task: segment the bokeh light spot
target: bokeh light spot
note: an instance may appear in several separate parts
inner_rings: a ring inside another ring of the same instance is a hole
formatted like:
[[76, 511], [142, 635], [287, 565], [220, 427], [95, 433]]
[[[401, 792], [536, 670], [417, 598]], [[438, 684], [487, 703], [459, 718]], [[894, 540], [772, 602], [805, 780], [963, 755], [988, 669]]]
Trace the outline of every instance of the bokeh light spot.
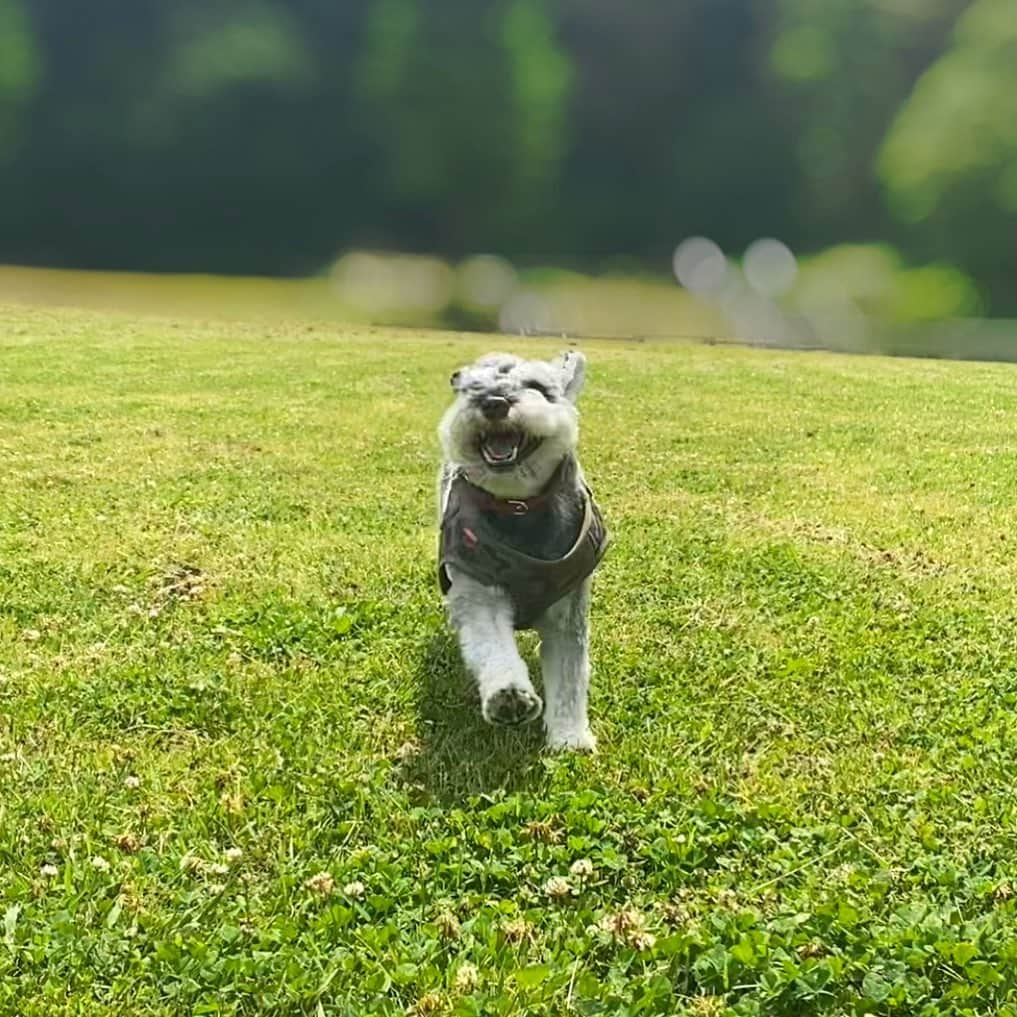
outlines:
[[727, 259], [717, 244], [708, 238], [700, 237], [690, 237], [680, 243], [674, 252], [673, 261], [674, 273], [679, 283], [690, 292], [701, 294], [715, 293], [722, 289], [728, 272]]
[[751, 287], [757, 292], [770, 296], [779, 296], [789, 291], [794, 284], [798, 270], [796, 258], [788, 246], [781, 241], [771, 238], [763, 238], [753, 242], [746, 250], [742, 266], [745, 277]]
[[457, 278], [457, 293], [464, 303], [479, 308], [493, 308], [501, 306], [509, 297], [516, 286], [517, 275], [514, 269], [505, 259], [491, 255], [477, 255], [467, 259], [458, 267]]

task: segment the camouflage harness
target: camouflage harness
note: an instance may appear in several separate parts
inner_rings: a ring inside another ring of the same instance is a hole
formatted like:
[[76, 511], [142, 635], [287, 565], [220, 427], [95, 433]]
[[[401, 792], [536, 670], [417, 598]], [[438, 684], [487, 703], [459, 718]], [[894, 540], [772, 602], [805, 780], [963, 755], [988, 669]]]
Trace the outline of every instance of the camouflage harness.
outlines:
[[492, 516], [520, 516], [544, 507], [553, 497], [556, 483], [560, 483], [560, 470], [541, 494], [526, 500], [501, 500], [474, 486], [461, 473], [452, 480], [441, 525], [438, 576], [442, 593], [447, 594], [453, 583], [447, 569], [450, 565], [484, 585], [506, 588], [514, 607], [514, 625], [516, 629], [529, 629], [556, 602], [579, 586], [596, 568], [607, 549], [609, 538], [603, 519], [589, 489], [583, 486], [583, 517], [579, 533], [570, 550], [560, 558], [549, 560], [529, 556], [507, 543], [494, 524]]

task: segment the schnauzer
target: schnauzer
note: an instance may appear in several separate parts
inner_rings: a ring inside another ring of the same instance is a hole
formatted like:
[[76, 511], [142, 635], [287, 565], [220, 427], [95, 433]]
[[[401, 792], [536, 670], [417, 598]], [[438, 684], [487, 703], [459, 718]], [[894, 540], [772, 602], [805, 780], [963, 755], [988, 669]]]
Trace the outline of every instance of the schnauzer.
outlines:
[[445, 459], [439, 475], [440, 552], [439, 579], [451, 623], [457, 634], [464, 662], [478, 684], [484, 720], [496, 724], [519, 724], [539, 716], [543, 706], [516, 646], [514, 629], [536, 629], [541, 639], [540, 655], [545, 697], [544, 722], [548, 748], [594, 751], [597, 744], [588, 724], [588, 612], [591, 575], [607, 548], [608, 534], [577, 460], [578, 414], [575, 404], [584, 381], [585, 357], [571, 351], [551, 362], [529, 361], [507, 354], [490, 354], [451, 375], [456, 398], [438, 426]]

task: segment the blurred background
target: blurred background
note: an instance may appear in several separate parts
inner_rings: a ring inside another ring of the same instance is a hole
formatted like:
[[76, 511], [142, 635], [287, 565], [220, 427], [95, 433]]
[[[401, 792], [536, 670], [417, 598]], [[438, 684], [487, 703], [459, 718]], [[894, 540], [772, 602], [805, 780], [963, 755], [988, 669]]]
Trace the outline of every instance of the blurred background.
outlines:
[[1017, 311], [1017, 19], [1012, 0], [356, 0], [95, 0], [86, 6], [51, 0], [0, 0], [0, 263], [0, 301], [27, 300], [229, 314], [250, 313], [570, 335], [693, 336], [792, 345], [1008, 357]]

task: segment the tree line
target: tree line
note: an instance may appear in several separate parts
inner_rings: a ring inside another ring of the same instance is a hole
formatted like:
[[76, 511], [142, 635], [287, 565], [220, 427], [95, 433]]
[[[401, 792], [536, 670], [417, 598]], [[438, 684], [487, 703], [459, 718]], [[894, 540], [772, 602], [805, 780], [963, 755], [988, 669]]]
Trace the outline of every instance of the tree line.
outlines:
[[776, 236], [803, 253], [846, 242], [888, 241], [910, 260], [954, 262], [973, 276], [994, 313], [1017, 311], [1012, 275], [1017, 221], [1017, 23], [1010, 0], [640, 0], [173, 0], [95, 0], [86, 6], [48, 0], [0, 0], [0, 259], [10, 262], [90, 267], [284, 274], [316, 272], [346, 247], [432, 251], [450, 257], [491, 250], [523, 262], [665, 270], [678, 239], [701, 233], [736, 254], [758, 236]]

